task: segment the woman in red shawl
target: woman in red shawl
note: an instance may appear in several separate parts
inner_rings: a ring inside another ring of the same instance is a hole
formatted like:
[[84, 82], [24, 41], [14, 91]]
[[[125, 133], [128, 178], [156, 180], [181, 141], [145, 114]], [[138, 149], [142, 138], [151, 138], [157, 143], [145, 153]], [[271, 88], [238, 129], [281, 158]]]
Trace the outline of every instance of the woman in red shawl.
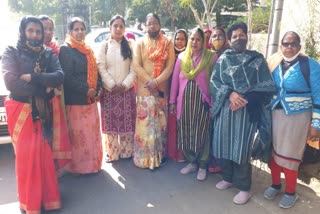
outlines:
[[[53, 111], [55, 111], [55, 116], [53, 119], [54, 123], [60, 124], [61, 129], [54, 130], [54, 138], [52, 146], [53, 156], [55, 160], [56, 169], [58, 170], [58, 176], [62, 176], [64, 171], [63, 172], [63, 167], [70, 161], [71, 157], [71, 147], [67, 127], [66, 123], [64, 99], [63, 90], [62, 91], [62, 85], [54, 90], [56, 96], [53, 97], [52, 100]], [[44, 43], [47, 48], [51, 48], [58, 57], [59, 55], [59, 48], [56, 42], [52, 42], [54, 29], [54, 24], [53, 20], [49, 17], [45, 15], [42, 15], [38, 17], [42, 23], [44, 27]]]

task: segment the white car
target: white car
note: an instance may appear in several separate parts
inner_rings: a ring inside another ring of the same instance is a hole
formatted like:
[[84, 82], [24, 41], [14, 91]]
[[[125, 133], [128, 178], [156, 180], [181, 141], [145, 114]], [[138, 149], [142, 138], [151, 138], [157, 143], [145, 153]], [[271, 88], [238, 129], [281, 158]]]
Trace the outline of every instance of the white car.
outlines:
[[[99, 28], [101, 29], [97, 29], [91, 32], [87, 35], [86, 36], [85, 41], [87, 45], [89, 45], [95, 52], [99, 47], [101, 42], [103, 42], [110, 34], [110, 29], [108, 28]], [[139, 31], [140, 30], [130, 28], [126, 28], [126, 32], [130, 32], [134, 34], [136, 39], [136, 40], [144, 35], [143, 32]]]
[[[9, 93], [5, 86], [2, 74], [0, 74], [0, 144], [12, 143], [11, 142], [11, 138], [8, 132], [7, 118], [5, 109], [4, 104], [4, 102]], [[0, 60], [0, 69], [1, 67], [1, 58]], [[1, 73], [1, 68], [0, 71]]]

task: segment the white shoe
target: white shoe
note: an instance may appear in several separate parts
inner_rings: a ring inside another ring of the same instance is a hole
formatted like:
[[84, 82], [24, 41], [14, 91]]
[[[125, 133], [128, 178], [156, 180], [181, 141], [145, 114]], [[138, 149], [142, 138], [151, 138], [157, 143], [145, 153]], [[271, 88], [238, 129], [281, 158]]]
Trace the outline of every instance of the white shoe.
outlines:
[[202, 181], [206, 179], [206, 169], [199, 168], [197, 176], [197, 180]]
[[250, 198], [251, 198], [252, 194], [248, 191], [241, 191], [234, 197], [233, 202], [239, 205], [241, 205], [247, 203]]
[[188, 164], [183, 168], [180, 170], [180, 173], [184, 175], [194, 172], [197, 170], [197, 166], [196, 164], [192, 164], [190, 163]]
[[223, 180], [221, 181], [216, 184], [216, 188], [222, 190], [224, 190], [230, 188], [233, 184], [229, 182]]

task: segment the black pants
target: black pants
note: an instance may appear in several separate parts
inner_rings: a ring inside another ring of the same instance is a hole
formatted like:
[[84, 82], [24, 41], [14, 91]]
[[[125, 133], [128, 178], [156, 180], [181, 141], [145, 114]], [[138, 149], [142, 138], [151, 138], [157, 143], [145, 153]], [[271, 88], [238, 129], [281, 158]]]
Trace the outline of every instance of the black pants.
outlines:
[[222, 174], [223, 180], [224, 180], [230, 183], [234, 183], [232, 184], [241, 191], [249, 191], [251, 187], [251, 185], [252, 167], [250, 163], [238, 164], [230, 160], [225, 159], [221, 159], [221, 164]]

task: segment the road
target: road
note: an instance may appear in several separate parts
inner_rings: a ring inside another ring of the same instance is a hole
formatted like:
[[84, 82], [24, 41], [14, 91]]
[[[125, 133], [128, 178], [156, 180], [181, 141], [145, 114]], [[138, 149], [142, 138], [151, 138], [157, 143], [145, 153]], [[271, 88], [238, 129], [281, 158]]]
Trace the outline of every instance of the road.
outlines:
[[[262, 194], [265, 187], [270, 183], [270, 174], [254, 166], [252, 191], [254, 195], [248, 203], [240, 206], [233, 203], [232, 200], [237, 191], [236, 189], [232, 188], [228, 190], [219, 190], [215, 188], [215, 184], [222, 178], [219, 174], [210, 174], [206, 180], [201, 182], [196, 180], [196, 173], [187, 175], [180, 175], [179, 170], [186, 164], [169, 161], [165, 166], [153, 171], [146, 169], [140, 169], [134, 166], [131, 160], [122, 160], [112, 164], [105, 164], [102, 171], [99, 174], [76, 176], [68, 174], [59, 179], [63, 208], [58, 211], [45, 212], [49, 214], [122, 214], [128, 213], [135, 214], [145, 213], [156, 214], [192, 214], [196, 213], [207, 214], [217, 213], [228, 214], [240, 214], [257, 213], [262, 214], [303, 213], [308, 214], [319, 213], [320, 207], [320, 196], [316, 194], [315, 190], [308, 186], [300, 183], [297, 190], [300, 199], [294, 207], [289, 210], [285, 210], [278, 207], [277, 204], [281, 196], [277, 197], [274, 201], [268, 201], [264, 199]], [[12, 214], [19, 213], [16, 192], [14, 169], [14, 157], [11, 145], [0, 145], [0, 214]]]

